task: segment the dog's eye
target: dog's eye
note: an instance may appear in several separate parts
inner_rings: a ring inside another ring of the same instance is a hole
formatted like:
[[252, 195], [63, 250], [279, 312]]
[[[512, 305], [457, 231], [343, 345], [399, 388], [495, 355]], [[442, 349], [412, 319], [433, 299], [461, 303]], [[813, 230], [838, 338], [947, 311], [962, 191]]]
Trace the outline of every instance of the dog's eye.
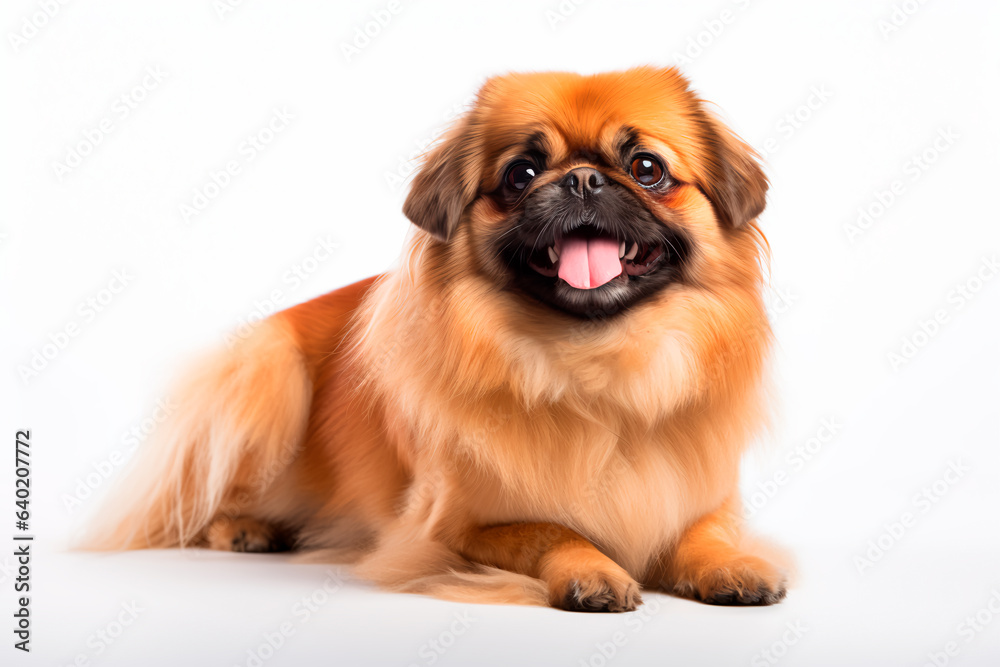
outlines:
[[662, 181], [664, 174], [663, 168], [659, 162], [651, 156], [647, 155], [639, 155], [632, 160], [630, 172], [632, 177], [643, 187], [652, 187], [658, 184]]
[[505, 178], [505, 182], [510, 188], [520, 191], [524, 189], [537, 174], [536, 168], [530, 162], [519, 162], [510, 166], [507, 171]]

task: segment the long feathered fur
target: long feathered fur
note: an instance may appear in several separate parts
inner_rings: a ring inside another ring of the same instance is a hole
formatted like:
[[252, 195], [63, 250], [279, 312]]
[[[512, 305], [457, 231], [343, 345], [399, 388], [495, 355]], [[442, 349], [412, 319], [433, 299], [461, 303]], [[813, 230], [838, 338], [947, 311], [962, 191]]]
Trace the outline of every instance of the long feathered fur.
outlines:
[[[413, 187], [407, 213], [425, 228], [410, 239], [398, 271], [352, 285], [275, 315], [242, 343], [203, 364], [180, 391], [176, 420], [160, 431], [91, 533], [88, 547], [110, 549], [212, 544], [212, 522], [244, 516], [285, 527], [310, 559], [345, 558], [358, 563], [358, 573], [388, 588], [468, 601], [558, 605], [556, 563], [593, 562], [628, 606], [627, 579], [706, 599], [721, 585], [747, 592], [755, 574], [772, 596], [782, 595], [786, 566], [776, 553], [743, 535], [738, 516], [738, 466], [747, 444], [767, 420], [762, 390], [771, 336], [760, 293], [767, 245], [754, 222], [767, 187], [749, 149], [708, 113], [675, 71], [642, 69], [588, 78], [561, 74], [504, 77], [485, 85], [478, 106], [431, 155]], [[485, 232], [510, 222], [468, 183], [493, 178], [492, 146], [537, 117], [563, 128], [562, 142], [591, 140], [604, 124], [627, 119], [671, 150], [682, 186], [670, 200], [694, 246], [685, 277], [619, 317], [585, 321], [549, 310], [506, 289]], [[470, 535], [481, 526], [536, 526], [485, 541], [472, 545]], [[575, 545], [580, 536], [600, 551]]]
[[221, 512], [239, 513], [241, 503], [245, 510], [270, 483], [269, 474], [276, 477], [292, 461], [301, 446], [309, 414], [311, 381], [294, 337], [279, 320], [266, 321], [232, 348], [215, 352], [195, 364], [171, 394], [178, 407], [174, 416], [162, 425], [134, 461], [124, 483], [118, 486], [99, 511], [99, 528], [92, 530], [85, 546], [98, 549], [157, 548], [196, 545], [203, 541], [204, 528]]

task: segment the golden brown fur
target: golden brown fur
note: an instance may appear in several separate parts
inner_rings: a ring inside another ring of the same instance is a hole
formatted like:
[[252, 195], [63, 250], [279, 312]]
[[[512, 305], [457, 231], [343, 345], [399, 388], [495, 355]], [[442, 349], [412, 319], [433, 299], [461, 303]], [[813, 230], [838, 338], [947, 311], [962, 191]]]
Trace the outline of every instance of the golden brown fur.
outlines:
[[[763, 207], [766, 182], [750, 150], [705, 110], [676, 70], [643, 69], [586, 77], [568, 74], [509, 75], [487, 82], [474, 109], [430, 156], [415, 182], [404, 211], [421, 228], [407, 244], [399, 270], [352, 285], [277, 314], [236, 349], [222, 353], [190, 383], [181, 415], [133, 471], [120, 511], [94, 532], [91, 547], [130, 548], [205, 544], [218, 548], [267, 544], [275, 529], [318, 558], [351, 557], [361, 574], [389, 588], [473, 601], [548, 604], [574, 609], [625, 611], [640, 603], [640, 586], [719, 603], [771, 603], [783, 597], [787, 567], [778, 553], [743, 534], [737, 482], [740, 457], [765, 420], [761, 390], [771, 334], [761, 299], [763, 239], [753, 221]], [[562, 313], [505, 287], [505, 269], [487, 239], [510, 221], [488, 192], [495, 188], [515, 138], [542, 124], [553, 167], [542, 180], [606, 150], [624, 124], [637, 129], [667, 157], [678, 185], [659, 200], [633, 187], [651, 211], [673, 214], [693, 243], [683, 278], [616, 316], [589, 320]]]

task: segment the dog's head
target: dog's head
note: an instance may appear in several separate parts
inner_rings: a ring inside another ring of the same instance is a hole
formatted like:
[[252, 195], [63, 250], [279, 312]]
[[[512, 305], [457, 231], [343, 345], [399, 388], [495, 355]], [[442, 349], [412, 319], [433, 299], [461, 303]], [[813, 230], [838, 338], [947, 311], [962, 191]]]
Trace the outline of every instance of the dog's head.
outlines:
[[403, 211], [415, 224], [435, 238], [444, 252], [463, 252], [475, 264], [467, 269], [479, 272], [504, 289], [576, 317], [614, 317], [672, 285], [701, 283], [699, 272], [726, 269], [727, 247], [764, 209], [767, 181], [750, 148], [736, 137], [708, 110], [675, 69], [640, 68], [623, 72], [586, 76], [564, 73], [509, 75], [489, 80], [480, 92], [476, 105], [429, 155], [414, 182]]

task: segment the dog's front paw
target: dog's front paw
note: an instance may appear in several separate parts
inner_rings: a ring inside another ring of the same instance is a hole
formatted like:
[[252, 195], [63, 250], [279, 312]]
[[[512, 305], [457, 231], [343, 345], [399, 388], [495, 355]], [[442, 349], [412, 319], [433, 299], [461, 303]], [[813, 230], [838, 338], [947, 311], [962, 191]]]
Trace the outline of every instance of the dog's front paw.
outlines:
[[573, 578], [557, 590], [553, 590], [551, 596], [553, 605], [569, 611], [602, 612], [615, 612], [634, 611], [642, 602], [638, 584], [630, 578], [623, 580], [607, 578], [596, 572], [581, 578]]
[[678, 595], [717, 605], [732, 605], [761, 606], [775, 604], [786, 596], [787, 576], [783, 570], [764, 559], [756, 556], [743, 556], [728, 562], [708, 565], [697, 569], [692, 576], [675, 584], [673, 592]]
[[615, 612], [634, 611], [642, 602], [639, 584], [622, 568], [598, 552], [599, 559], [588, 553], [582, 558], [574, 558], [569, 554], [562, 554], [558, 564], [551, 562], [547, 568], [550, 605], [570, 611], [603, 612]]

